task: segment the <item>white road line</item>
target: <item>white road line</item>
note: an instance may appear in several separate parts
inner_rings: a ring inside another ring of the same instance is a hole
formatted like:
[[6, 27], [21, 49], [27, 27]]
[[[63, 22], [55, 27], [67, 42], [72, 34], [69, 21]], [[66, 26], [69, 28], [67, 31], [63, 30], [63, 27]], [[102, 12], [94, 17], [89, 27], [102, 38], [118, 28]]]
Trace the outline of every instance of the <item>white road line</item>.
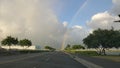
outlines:
[[100, 66], [90, 62], [85, 60], [78, 57], [75, 57], [74, 59], [79, 62], [85, 66], [89, 68], [104, 68]]
[[68, 55], [75, 60], [82, 64], [88, 68], [104, 68], [101, 66], [97, 65], [93, 63], [83, 59], [76, 56], [74, 56], [68, 53], [64, 52], [64, 53]]

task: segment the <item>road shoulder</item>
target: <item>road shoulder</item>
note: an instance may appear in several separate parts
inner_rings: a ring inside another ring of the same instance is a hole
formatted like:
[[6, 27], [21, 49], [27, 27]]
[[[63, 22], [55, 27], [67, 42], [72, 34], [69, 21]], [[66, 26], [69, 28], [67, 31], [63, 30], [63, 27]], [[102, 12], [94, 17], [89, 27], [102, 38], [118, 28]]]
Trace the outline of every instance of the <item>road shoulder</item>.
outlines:
[[72, 58], [78, 62], [82, 64], [88, 68], [103, 68], [103, 67], [95, 64], [91, 62], [81, 58], [77, 56], [73, 55], [69, 53], [63, 52], [68, 55]]

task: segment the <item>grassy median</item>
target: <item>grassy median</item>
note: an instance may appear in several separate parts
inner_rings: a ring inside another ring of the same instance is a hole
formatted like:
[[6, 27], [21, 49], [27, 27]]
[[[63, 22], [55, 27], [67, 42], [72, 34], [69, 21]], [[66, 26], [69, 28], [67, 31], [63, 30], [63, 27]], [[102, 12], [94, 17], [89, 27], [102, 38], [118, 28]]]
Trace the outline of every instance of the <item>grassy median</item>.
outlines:
[[74, 54], [78, 54], [88, 56], [99, 56], [99, 54], [95, 51], [80, 51], [68, 50], [70, 51], [66, 51], [66, 52]]

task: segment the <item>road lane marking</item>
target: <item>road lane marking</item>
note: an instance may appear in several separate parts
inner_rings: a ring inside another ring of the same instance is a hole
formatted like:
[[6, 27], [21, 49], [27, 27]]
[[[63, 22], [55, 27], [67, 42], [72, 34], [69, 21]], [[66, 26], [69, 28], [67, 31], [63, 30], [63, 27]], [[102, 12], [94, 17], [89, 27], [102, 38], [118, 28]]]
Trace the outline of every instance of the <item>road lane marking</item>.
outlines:
[[68, 53], [64, 52], [64, 53], [68, 55], [72, 58], [78, 62], [82, 64], [88, 68], [104, 68], [101, 66], [97, 65], [93, 63], [83, 59], [76, 56], [74, 56]]
[[89, 68], [104, 68], [100, 66], [90, 62], [85, 60], [78, 57], [75, 57], [74, 59], [79, 62], [85, 66]]

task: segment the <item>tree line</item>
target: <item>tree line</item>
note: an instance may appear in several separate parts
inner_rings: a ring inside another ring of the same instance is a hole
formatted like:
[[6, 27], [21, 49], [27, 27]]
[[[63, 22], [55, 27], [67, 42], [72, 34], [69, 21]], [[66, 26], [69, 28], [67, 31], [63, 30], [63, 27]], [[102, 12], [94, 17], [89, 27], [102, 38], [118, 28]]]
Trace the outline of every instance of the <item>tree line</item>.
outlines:
[[18, 38], [15, 38], [11, 36], [7, 36], [6, 38], [1, 41], [2, 46], [9, 46], [9, 50], [11, 46], [14, 45], [19, 45], [23, 47], [26, 46], [28, 47], [32, 45], [32, 44], [31, 40], [27, 39], [18, 40]]
[[68, 44], [65, 48], [65, 50], [70, 50], [81, 49], [85, 49], [85, 47], [81, 45], [72, 45]]

